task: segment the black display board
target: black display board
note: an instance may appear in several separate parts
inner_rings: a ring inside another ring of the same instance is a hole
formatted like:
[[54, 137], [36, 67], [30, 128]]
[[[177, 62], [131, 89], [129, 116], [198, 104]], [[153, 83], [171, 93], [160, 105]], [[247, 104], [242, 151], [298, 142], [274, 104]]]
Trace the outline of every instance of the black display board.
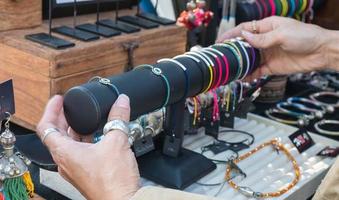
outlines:
[[[68, 3], [61, 3], [63, 4], [57, 3], [62, 1], [58, 0], [53, 0], [53, 18], [65, 17], [69, 16], [73, 16], [73, 0], [62, 0]], [[95, 0], [85, 1], [78, 0], [78, 15], [93, 13], [96, 13], [96, 2]], [[102, 0], [101, 4], [100, 9], [101, 12], [106, 11], [111, 11], [115, 9], [115, 2], [118, 0]], [[137, 5], [138, 0], [120, 0], [120, 7], [121, 9], [132, 8], [132, 6]], [[48, 19], [49, 0], [43, 0], [43, 19]]]

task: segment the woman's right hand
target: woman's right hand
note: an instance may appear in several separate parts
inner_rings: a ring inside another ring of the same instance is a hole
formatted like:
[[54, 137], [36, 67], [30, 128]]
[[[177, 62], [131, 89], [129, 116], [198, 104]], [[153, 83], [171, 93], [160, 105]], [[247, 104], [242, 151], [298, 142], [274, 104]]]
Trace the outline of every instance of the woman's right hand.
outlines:
[[[222, 42], [227, 39], [238, 37], [243, 37], [253, 46], [262, 50], [262, 60], [261, 67], [254, 72], [253, 76], [258, 77], [264, 75], [279, 75], [310, 71], [322, 69], [328, 66], [330, 62], [328, 58], [328, 47], [331, 43], [331, 35], [333, 31], [327, 30], [315, 25], [307, 24], [289, 18], [279, 17], [271, 17], [255, 22], [249, 22], [243, 23], [225, 33], [222, 37], [218, 39], [218, 42]], [[255, 28], [257, 33], [258, 34], [253, 33]]]

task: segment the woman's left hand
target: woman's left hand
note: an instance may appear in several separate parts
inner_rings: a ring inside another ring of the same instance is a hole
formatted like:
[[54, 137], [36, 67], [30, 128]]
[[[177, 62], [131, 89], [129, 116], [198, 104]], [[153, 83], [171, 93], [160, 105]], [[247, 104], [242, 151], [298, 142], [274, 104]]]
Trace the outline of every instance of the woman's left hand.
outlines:
[[[57, 128], [60, 132], [55, 132], [48, 135], [44, 141], [52, 155], [53, 159], [58, 166], [58, 170], [61, 176], [62, 176], [73, 185], [88, 199], [97, 199], [106, 200], [117, 199], [126, 200], [131, 198], [139, 188], [139, 181], [140, 177], [136, 160], [128, 142], [126, 134], [118, 130], [112, 131], [106, 134], [101, 141], [95, 144], [87, 143], [92, 141], [92, 136], [82, 137], [71, 130], [65, 119], [64, 113], [62, 107], [64, 99], [60, 96], [54, 96], [48, 103], [43, 116], [37, 128], [38, 135], [41, 137], [46, 129], [51, 128]], [[129, 98], [125, 95], [120, 95], [112, 108], [108, 118], [109, 121], [114, 119], [121, 120], [128, 122], [130, 117], [130, 111]]]

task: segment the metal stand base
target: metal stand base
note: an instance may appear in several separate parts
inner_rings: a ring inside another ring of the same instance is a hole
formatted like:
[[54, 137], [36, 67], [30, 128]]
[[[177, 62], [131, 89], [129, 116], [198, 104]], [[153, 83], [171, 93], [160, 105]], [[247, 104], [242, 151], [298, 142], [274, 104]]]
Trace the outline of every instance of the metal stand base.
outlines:
[[124, 22], [138, 26], [146, 29], [150, 29], [159, 27], [159, 24], [153, 22], [136, 16], [123, 16], [118, 18], [119, 20]]
[[105, 37], [111, 37], [116, 36], [121, 34], [121, 32], [119, 31], [114, 30], [106, 27], [95, 24], [85, 23], [87, 24], [83, 24], [76, 26], [76, 28], [81, 30], [89, 32], [95, 34]]
[[54, 28], [53, 27], [52, 31], [63, 35], [68, 36], [75, 39], [87, 42], [89, 41], [98, 40], [100, 37], [97, 35], [87, 32], [70, 27], [66, 26], [62, 26]]
[[139, 32], [141, 30], [140, 28], [117, 21], [115, 21], [108, 19], [105, 19], [98, 21], [97, 24], [108, 27], [114, 29], [118, 30], [125, 33], [132, 33]]
[[176, 23], [177, 22], [166, 18], [160, 17], [156, 15], [147, 13], [141, 13], [136, 16], [155, 22], [158, 23], [162, 25], [172, 25]]
[[32, 41], [40, 44], [46, 46], [56, 49], [64, 49], [75, 46], [75, 44], [66, 40], [52, 36], [46, 33], [38, 33], [36, 34], [26, 35], [25, 38]]
[[211, 172], [216, 169], [216, 165], [211, 161], [202, 155], [198, 153], [186, 149], [182, 149], [178, 157], [174, 158], [162, 154], [160, 150], [153, 151], [142, 156], [137, 159], [140, 172], [141, 176], [154, 182], [163, 185], [163, 186], [178, 189], [183, 189], [189, 186]]

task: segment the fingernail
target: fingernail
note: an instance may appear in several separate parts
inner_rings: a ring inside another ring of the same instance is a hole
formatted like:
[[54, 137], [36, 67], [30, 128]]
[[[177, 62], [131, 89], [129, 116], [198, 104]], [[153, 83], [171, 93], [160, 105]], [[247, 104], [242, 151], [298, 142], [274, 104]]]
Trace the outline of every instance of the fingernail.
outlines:
[[242, 30], [244, 31], [241, 31], [242, 35], [246, 38], [252, 39], [254, 36], [254, 34], [250, 32], [246, 31]]
[[115, 103], [116, 105], [117, 106], [125, 108], [129, 108], [130, 104], [130, 101], [128, 96], [124, 94], [123, 94], [119, 95], [119, 96]]

